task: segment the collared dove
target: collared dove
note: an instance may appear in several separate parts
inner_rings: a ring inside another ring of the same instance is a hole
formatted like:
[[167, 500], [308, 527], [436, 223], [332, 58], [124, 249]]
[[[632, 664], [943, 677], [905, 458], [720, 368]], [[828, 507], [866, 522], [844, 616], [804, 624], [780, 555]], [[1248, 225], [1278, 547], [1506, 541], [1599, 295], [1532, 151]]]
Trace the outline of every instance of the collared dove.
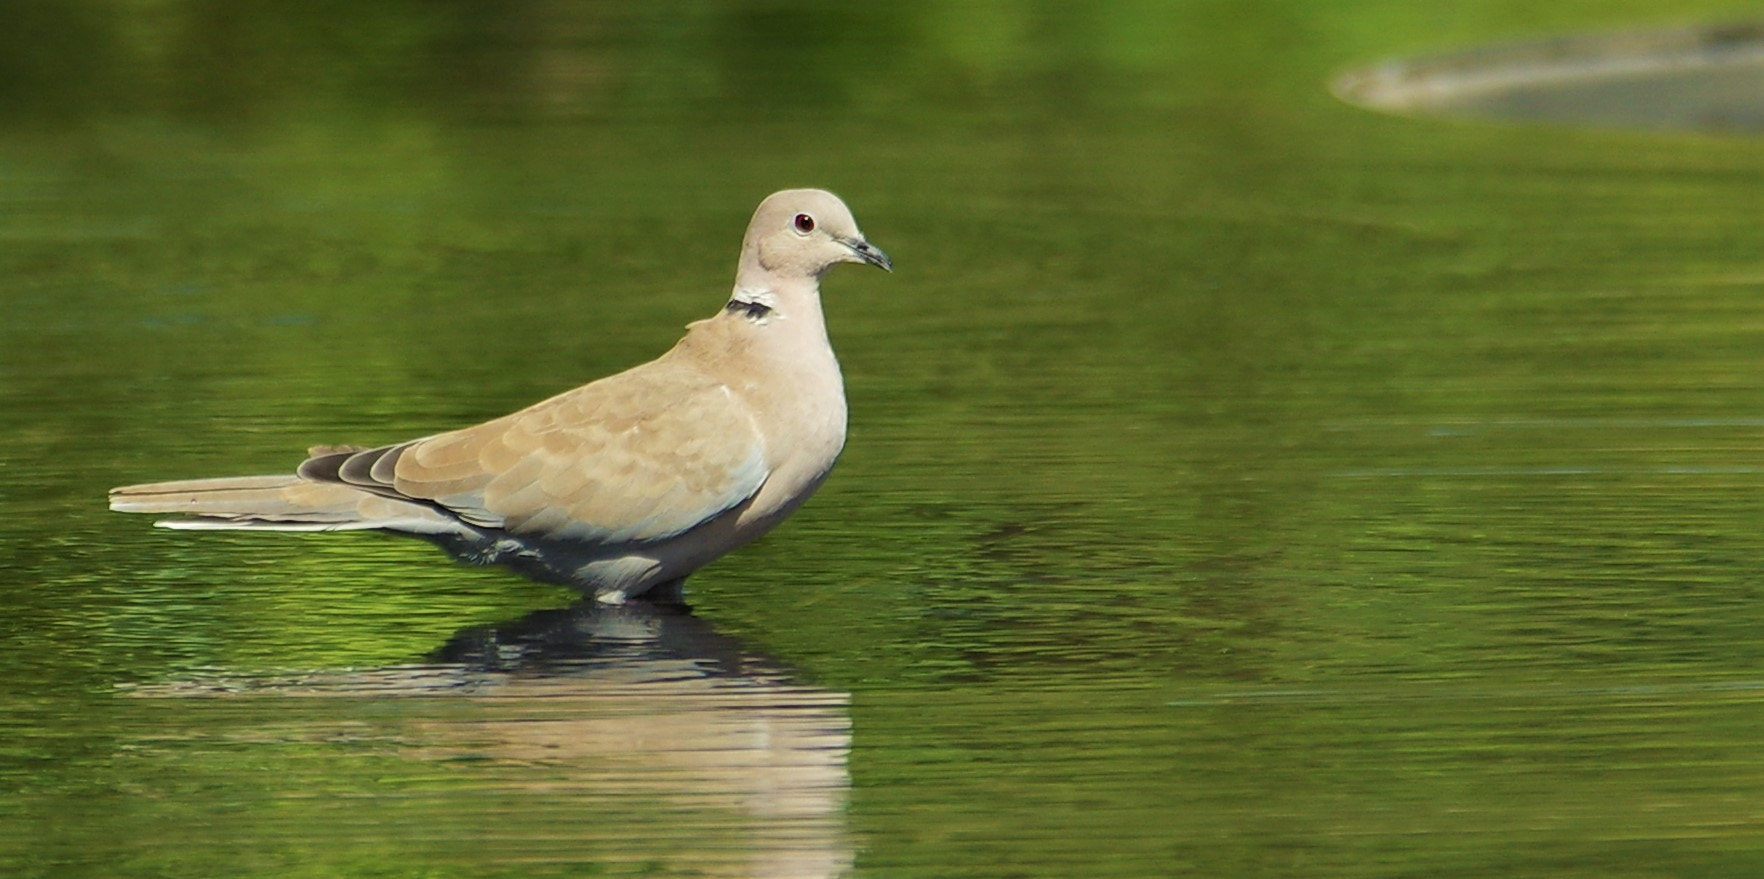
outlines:
[[825, 479], [843, 446], [847, 418], [841, 375], [826, 332], [819, 296], [819, 278], [836, 263], [861, 261], [891, 271], [890, 258], [863, 238], [846, 204], [829, 192], [807, 189], [777, 192], [761, 202], [746, 231], [732, 296], [717, 316], [691, 323], [681, 341], [657, 359], [479, 425], [377, 448], [315, 447], [293, 474], [179, 481], [119, 487], [108, 495], [113, 511], [181, 515], [156, 523], [168, 528], [294, 531], [377, 530], [426, 537], [464, 561], [508, 564], [540, 578], [568, 583], [609, 604], [644, 594], [671, 596], [689, 573], [767, 531], [799, 506]]

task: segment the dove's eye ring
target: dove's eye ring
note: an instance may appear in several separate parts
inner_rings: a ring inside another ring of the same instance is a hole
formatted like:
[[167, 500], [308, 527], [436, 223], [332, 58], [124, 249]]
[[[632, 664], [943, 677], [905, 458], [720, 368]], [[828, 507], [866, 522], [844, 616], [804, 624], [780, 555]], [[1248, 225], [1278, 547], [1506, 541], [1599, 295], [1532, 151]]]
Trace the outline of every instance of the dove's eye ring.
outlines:
[[805, 234], [813, 231], [815, 227], [815, 221], [813, 217], [805, 213], [799, 213], [794, 216], [793, 224], [797, 231]]

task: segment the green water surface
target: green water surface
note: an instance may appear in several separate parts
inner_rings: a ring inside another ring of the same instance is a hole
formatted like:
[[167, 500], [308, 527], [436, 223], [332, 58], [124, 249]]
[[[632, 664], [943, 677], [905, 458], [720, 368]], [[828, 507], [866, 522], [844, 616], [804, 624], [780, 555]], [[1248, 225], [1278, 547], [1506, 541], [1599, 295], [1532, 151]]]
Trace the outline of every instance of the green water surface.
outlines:
[[[72, 0], [15, 6], [0, 34], [0, 859], [5, 877], [531, 877], [1745, 876], [1764, 871], [1764, 139], [1394, 118], [1341, 105], [1324, 88], [1337, 71], [1376, 59], [1542, 34], [1735, 16], [1751, 4], [1705, 0], [874, 3], [258, 2]], [[807, 184], [839, 191], [897, 271], [835, 270], [824, 296], [853, 411], [848, 451], [822, 492], [776, 533], [692, 578], [692, 619], [548, 620], [572, 595], [503, 571], [460, 568], [423, 544], [367, 535], [186, 534], [103, 510], [109, 485], [289, 469], [313, 443], [391, 442], [479, 421], [656, 355], [726, 296], [746, 215], [768, 191]]]

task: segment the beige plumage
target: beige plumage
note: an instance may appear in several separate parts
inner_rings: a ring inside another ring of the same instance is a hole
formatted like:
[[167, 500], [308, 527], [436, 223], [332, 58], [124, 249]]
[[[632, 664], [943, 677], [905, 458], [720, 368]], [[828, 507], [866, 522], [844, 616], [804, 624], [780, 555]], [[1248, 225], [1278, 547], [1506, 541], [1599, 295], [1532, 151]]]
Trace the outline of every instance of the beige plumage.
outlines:
[[823, 482], [845, 441], [846, 409], [840, 372], [826, 334], [819, 297], [819, 278], [836, 263], [861, 262], [891, 269], [888, 257], [865, 241], [845, 204], [821, 190], [786, 190], [763, 200], [746, 231], [733, 294], [719, 315], [691, 324], [684, 338], [660, 358], [480, 425], [378, 448], [315, 448], [294, 474], [181, 481], [120, 487], [109, 494], [112, 510], [183, 516], [157, 523], [172, 528], [317, 531], [378, 530], [426, 536], [468, 562], [510, 564], [545, 579], [568, 582], [612, 604], [680, 581], [698, 567], [762, 534], [801, 504]]

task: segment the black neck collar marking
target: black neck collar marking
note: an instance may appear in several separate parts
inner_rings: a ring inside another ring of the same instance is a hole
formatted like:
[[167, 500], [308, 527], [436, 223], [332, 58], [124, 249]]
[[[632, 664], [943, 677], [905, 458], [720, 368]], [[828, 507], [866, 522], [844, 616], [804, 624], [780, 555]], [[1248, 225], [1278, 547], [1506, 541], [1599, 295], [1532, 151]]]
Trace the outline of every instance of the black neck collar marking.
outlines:
[[774, 308], [762, 302], [736, 298], [727, 302], [724, 308], [725, 312], [739, 315], [747, 319], [757, 321], [764, 320], [772, 314]]

